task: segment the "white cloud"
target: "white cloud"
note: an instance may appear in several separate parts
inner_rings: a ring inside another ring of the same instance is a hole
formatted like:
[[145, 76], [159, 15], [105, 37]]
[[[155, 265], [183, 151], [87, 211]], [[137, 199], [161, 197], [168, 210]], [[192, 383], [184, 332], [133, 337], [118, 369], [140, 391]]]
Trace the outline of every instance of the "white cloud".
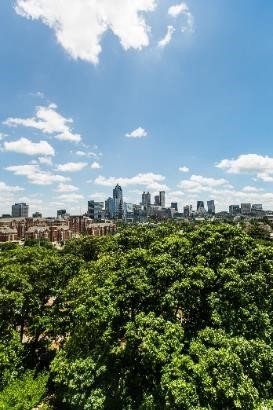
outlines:
[[71, 192], [75, 192], [79, 190], [79, 188], [73, 185], [63, 184], [65, 183], [60, 183], [57, 188], [56, 191], [56, 192], [65, 193]]
[[138, 128], [129, 133], [128, 133], [124, 135], [128, 138], [142, 138], [147, 136], [148, 134], [146, 130], [141, 127], [138, 127]]
[[194, 30], [194, 18], [188, 7], [186, 3], [182, 2], [182, 3], [169, 7], [168, 12], [168, 13], [171, 17], [176, 18], [181, 15], [185, 17], [185, 22], [182, 26], [182, 32], [193, 32]]
[[9, 118], [3, 123], [6, 125], [15, 127], [19, 126], [23, 126], [40, 130], [41, 131], [46, 134], [55, 134], [55, 138], [60, 140], [73, 142], [77, 142], [81, 141], [81, 136], [72, 132], [73, 119], [64, 117], [57, 112], [57, 105], [53, 104], [48, 105], [50, 106], [38, 106], [36, 109], [36, 113], [35, 117], [23, 119], [21, 118]]
[[69, 180], [70, 179], [60, 175], [56, 175], [49, 172], [42, 171], [38, 165], [31, 164], [28, 164], [24, 165], [19, 165], [9, 166], [5, 168], [8, 171], [12, 172], [16, 175], [21, 176], [26, 176], [30, 183], [38, 185], [49, 185], [55, 182], [64, 182]]
[[181, 166], [183, 167], [179, 167], [179, 171], [183, 173], [186, 173], [190, 171], [190, 169], [186, 166]]
[[149, 173], [140, 173], [135, 176], [130, 178], [119, 177], [121, 178], [111, 177], [107, 178], [102, 176], [97, 177], [95, 180], [95, 184], [103, 186], [112, 187], [119, 183], [123, 187], [134, 185], [139, 185], [144, 186], [148, 189], [155, 190], [164, 190], [166, 191], [170, 189], [163, 183], [165, 181], [165, 177], [159, 174]]
[[173, 35], [175, 31], [175, 28], [171, 25], [170, 24], [167, 28], [167, 31], [165, 35], [158, 43], [158, 47], [163, 48], [164, 48], [171, 42]]
[[83, 0], [79, 1], [71, 0], [17, 0], [16, 10], [18, 14], [29, 19], [40, 20], [49, 27], [54, 30], [57, 40], [72, 58], [84, 60], [96, 65], [99, 61], [99, 56], [102, 50], [101, 42], [103, 34], [109, 29], [118, 37], [123, 48], [127, 50], [131, 48], [140, 50], [149, 45], [149, 36], [150, 28], [147, 24], [142, 13], [154, 11], [156, 4], [156, 0]]
[[45, 141], [40, 141], [39, 143], [35, 143], [26, 138], [20, 138], [19, 140], [15, 141], [8, 142], [4, 142], [4, 150], [6, 151], [19, 153], [29, 155], [41, 155], [54, 156], [55, 154], [54, 148], [47, 142]]
[[229, 174], [239, 174], [243, 173], [248, 174], [256, 174], [257, 178], [262, 180], [265, 182], [273, 182], [273, 176], [270, 174], [273, 174], [273, 158], [268, 156], [264, 156], [256, 154], [244, 154], [234, 159], [225, 159], [216, 164], [216, 167], [222, 169], [226, 170]]
[[202, 192], [214, 192], [214, 190], [220, 187], [226, 189], [232, 189], [232, 187], [226, 179], [220, 178], [222, 179], [208, 178], [198, 175], [193, 175], [187, 180], [182, 180], [178, 185], [178, 187], [192, 193], [197, 192], [195, 193]]
[[86, 162], [70, 162], [68, 163], [60, 164], [58, 165], [56, 170], [62, 172], [75, 172], [80, 171], [88, 165]]
[[262, 188], [258, 188], [253, 186], [245, 186], [242, 190], [243, 192], [252, 193], [262, 192], [263, 190]]
[[91, 164], [90, 168], [91, 166], [91, 169], [101, 169], [101, 165], [96, 161], [95, 161]]
[[97, 158], [98, 154], [97, 154], [94, 152], [87, 152], [79, 150], [80, 151], [76, 151], [76, 155], [82, 157], [92, 157]]
[[83, 199], [84, 199], [84, 196], [80, 194], [76, 194], [72, 193], [73, 194], [64, 194], [59, 196], [58, 199], [65, 202], [74, 203], [74, 202], [77, 203]]
[[4, 182], [0, 181], [0, 193], [7, 193], [14, 192], [23, 191], [24, 189], [18, 186], [9, 186]]
[[50, 157], [39, 157], [38, 159], [40, 163], [41, 164], [42, 164], [46, 165], [51, 166], [53, 165], [52, 160], [52, 158]]

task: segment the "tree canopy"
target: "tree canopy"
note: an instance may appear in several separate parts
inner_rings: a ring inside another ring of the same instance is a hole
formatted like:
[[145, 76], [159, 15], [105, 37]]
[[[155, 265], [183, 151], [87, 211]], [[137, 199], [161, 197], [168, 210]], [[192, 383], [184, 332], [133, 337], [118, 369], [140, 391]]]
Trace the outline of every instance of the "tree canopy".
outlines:
[[[40, 246], [4, 249], [0, 253], [1, 302], [0, 307], [0, 404], [3, 397], [7, 397], [23, 409], [30, 409], [38, 403], [57, 409], [232, 409], [273, 409], [273, 247], [265, 246], [253, 235], [249, 235], [239, 227], [229, 224], [203, 224], [198, 226], [178, 224], [152, 224], [141, 226], [123, 226], [116, 234], [101, 238], [84, 237], [68, 241], [62, 251]], [[37, 392], [27, 405], [26, 393], [32, 389]], [[22, 393], [14, 394], [15, 384], [22, 387]]]

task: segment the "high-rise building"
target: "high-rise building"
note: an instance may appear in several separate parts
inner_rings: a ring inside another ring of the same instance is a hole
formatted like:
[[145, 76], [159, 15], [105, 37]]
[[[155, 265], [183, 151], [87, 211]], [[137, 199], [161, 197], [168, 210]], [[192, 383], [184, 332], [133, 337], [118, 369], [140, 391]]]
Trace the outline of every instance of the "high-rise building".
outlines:
[[110, 197], [105, 201], [105, 217], [111, 219], [114, 217], [114, 199]]
[[160, 191], [159, 194], [159, 202], [161, 207], [164, 208], [165, 208], [165, 191]]
[[142, 197], [142, 205], [146, 207], [149, 207], [151, 204], [151, 196], [149, 192], [145, 193], [147, 192], [143, 192]]
[[261, 204], [252, 204], [251, 212], [254, 212], [255, 213], [263, 211], [263, 205]]
[[250, 214], [251, 212], [251, 204], [249, 203], [242, 203], [241, 206], [241, 214], [246, 215]]
[[155, 195], [154, 200], [154, 205], [156, 206], [160, 206], [160, 199], [159, 195]]
[[185, 218], [189, 218], [192, 214], [192, 207], [191, 205], [187, 205], [185, 206], [184, 206], [183, 210], [184, 216]]
[[134, 222], [134, 207], [132, 203], [124, 203], [124, 218], [125, 222]]
[[27, 218], [28, 217], [29, 209], [29, 205], [28, 205], [25, 203], [14, 203], [16, 204], [12, 205], [12, 217], [16, 218], [17, 217]]
[[90, 200], [89, 202], [88, 200], [88, 214], [89, 218], [96, 220], [100, 220], [103, 219], [103, 202], [95, 202], [94, 200]]
[[171, 208], [175, 210], [177, 213], [178, 211], [178, 203], [176, 202], [172, 202], [171, 204]]
[[118, 183], [115, 188], [113, 190], [114, 209], [114, 217], [117, 219], [122, 219], [123, 217], [123, 198], [122, 189], [120, 185]]
[[203, 210], [205, 208], [204, 205], [204, 201], [197, 201], [197, 211], [201, 210], [199, 209]]
[[241, 212], [240, 206], [238, 205], [230, 205], [229, 208], [229, 213], [231, 216], [235, 216], [240, 214]]
[[215, 215], [215, 204], [214, 200], [209, 200], [208, 202], [207, 200], [208, 214], [211, 215]]

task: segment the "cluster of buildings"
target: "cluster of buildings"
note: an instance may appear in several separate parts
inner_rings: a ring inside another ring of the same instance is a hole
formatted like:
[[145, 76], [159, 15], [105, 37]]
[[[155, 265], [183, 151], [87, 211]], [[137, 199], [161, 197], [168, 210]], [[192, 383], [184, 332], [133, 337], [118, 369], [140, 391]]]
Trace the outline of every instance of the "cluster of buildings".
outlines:
[[170, 206], [166, 208], [166, 196], [165, 191], [161, 191], [152, 199], [150, 192], [143, 192], [140, 204], [135, 204], [123, 201], [123, 192], [121, 187], [118, 183], [113, 190], [113, 196], [106, 199], [105, 202], [99, 202], [92, 200], [88, 201], [87, 212], [83, 215], [73, 216], [69, 215], [65, 209], [58, 210], [55, 218], [43, 218], [41, 213], [35, 212], [30, 218], [29, 213], [29, 206], [25, 203], [16, 203], [12, 205], [11, 214], [2, 215], [0, 219], [0, 242], [11, 241], [22, 241], [30, 239], [47, 239], [55, 243], [62, 243], [71, 238], [78, 235], [104, 235], [116, 231], [116, 222], [135, 223], [144, 223], [150, 220], [155, 220], [160, 221], [168, 219], [190, 219], [231, 218], [235, 219], [242, 218], [255, 218], [265, 216], [273, 220], [273, 213], [269, 211], [264, 211], [262, 204], [257, 204], [243, 203], [240, 205], [229, 205], [229, 212], [216, 212], [214, 200], [208, 200], [205, 207], [204, 201], [197, 200], [196, 209], [189, 205], [185, 205], [182, 212], [179, 211], [177, 202], [172, 202]]

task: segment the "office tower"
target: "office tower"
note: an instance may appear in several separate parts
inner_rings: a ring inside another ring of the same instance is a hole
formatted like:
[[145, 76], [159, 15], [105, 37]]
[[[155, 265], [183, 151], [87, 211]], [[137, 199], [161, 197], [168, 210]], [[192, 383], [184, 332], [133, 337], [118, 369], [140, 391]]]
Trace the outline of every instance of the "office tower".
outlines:
[[175, 210], [177, 213], [178, 211], [178, 203], [176, 202], [172, 202], [171, 204], [171, 208]]
[[160, 206], [160, 199], [159, 195], [156, 195], [154, 198], [154, 205], [156, 206]]
[[145, 193], [147, 192], [143, 192], [142, 197], [142, 205], [146, 207], [149, 207], [151, 204], [151, 196], [149, 192]]
[[160, 191], [159, 194], [159, 202], [161, 207], [164, 208], [165, 208], [165, 191]]
[[211, 215], [215, 215], [215, 204], [214, 200], [209, 200], [208, 202], [207, 200], [208, 214]]
[[108, 218], [112, 219], [114, 216], [114, 199], [110, 197], [105, 201], [105, 217]]
[[238, 205], [230, 205], [229, 208], [229, 213], [231, 216], [235, 216], [240, 214], [241, 212], [240, 206]]
[[25, 203], [14, 203], [16, 204], [12, 205], [12, 217], [16, 218], [17, 217], [27, 218], [28, 217], [29, 209], [29, 205], [28, 205]]
[[185, 218], [189, 218], [191, 214], [191, 207], [189, 205], [185, 205], [187, 206], [184, 206], [183, 210], [184, 216]]
[[114, 209], [114, 217], [117, 219], [122, 219], [123, 217], [123, 198], [122, 189], [120, 185], [118, 183], [115, 188], [113, 190]]
[[94, 200], [90, 200], [89, 202], [88, 200], [88, 216], [92, 219], [96, 220], [100, 220], [103, 219], [103, 202], [95, 202]]
[[124, 203], [124, 219], [126, 223], [130, 222], [130, 223], [134, 222], [134, 207], [132, 203]]
[[66, 209], [59, 209], [61, 210], [57, 210], [57, 218], [62, 218], [66, 216], [67, 216], [67, 214]]
[[205, 206], [204, 208], [204, 201], [197, 201], [197, 211], [202, 210], [204, 210]]
[[263, 211], [263, 205], [261, 204], [252, 204], [252, 206], [251, 211], [255, 213], [255, 212], [259, 212]]
[[251, 212], [251, 204], [249, 203], [242, 203], [241, 206], [241, 214], [246, 215], [250, 214]]

